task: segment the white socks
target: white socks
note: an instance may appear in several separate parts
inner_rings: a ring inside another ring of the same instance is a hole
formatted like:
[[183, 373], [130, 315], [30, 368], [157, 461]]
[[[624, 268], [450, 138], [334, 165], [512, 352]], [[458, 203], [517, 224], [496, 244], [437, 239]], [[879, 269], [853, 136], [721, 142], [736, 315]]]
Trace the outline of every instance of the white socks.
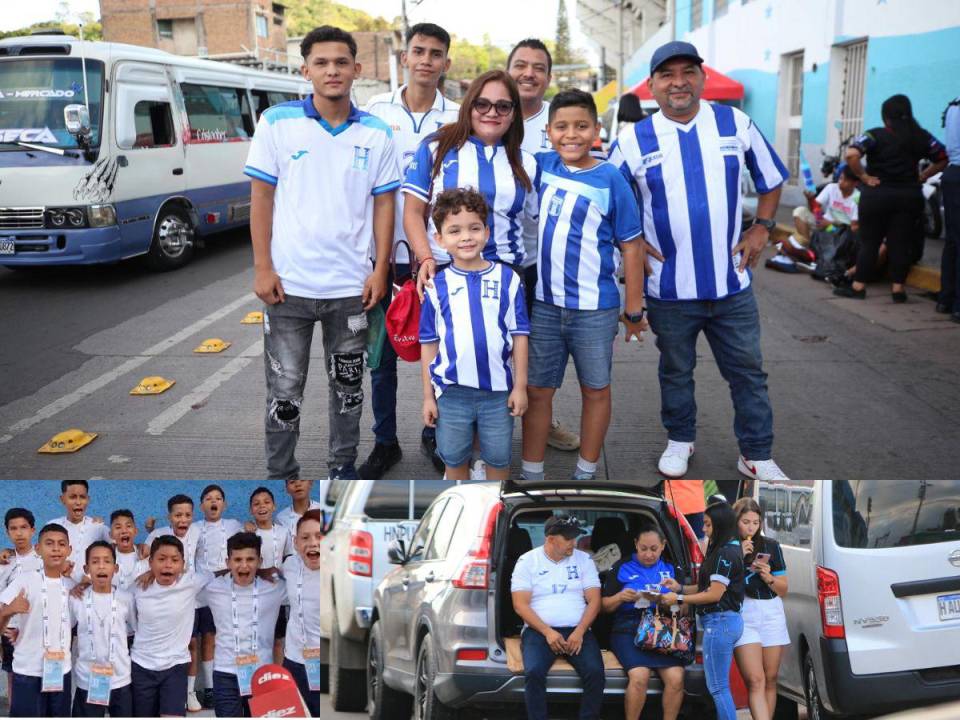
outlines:
[[213, 689], [213, 670], [214, 660], [202, 661], [201, 666], [201, 670], [205, 689]]
[[188, 694], [195, 692], [195, 686], [196, 676], [188, 676]]
[[578, 456], [577, 467], [578, 471], [584, 473], [595, 474], [598, 464], [597, 462], [590, 462], [586, 460], [581, 456]]
[[544, 471], [544, 461], [536, 462], [522, 460], [522, 473], [525, 478], [530, 479], [543, 479]]

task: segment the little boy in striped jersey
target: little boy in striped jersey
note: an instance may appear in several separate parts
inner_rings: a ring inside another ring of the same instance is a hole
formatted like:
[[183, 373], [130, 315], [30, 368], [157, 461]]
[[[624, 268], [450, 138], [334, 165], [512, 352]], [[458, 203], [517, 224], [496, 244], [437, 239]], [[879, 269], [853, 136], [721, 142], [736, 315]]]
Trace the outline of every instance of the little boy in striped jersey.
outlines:
[[[600, 131], [593, 97], [576, 89], [560, 92], [550, 103], [547, 132], [555, 151], [537, 154], [535, 189], [539, 192], [538, 279], [530, 326], [530, 408], [523, 421], [522, 475], [529, 480], [543, 477], [546, 446], [551, 423], [553, 394], [561, 386], [569, 356], [573, 357], [582, 397], [580, 454], [572, 479], [583, 481], [593, 480], [611, 414], [611, 385], [613, 345], [620, 320], [626, 325], [626, 338], [642, 339], [642, 331], [647, 328], [643, 306], [643, 252], [641, 243], [634, 242], [642, 233], [638, 204], [631, 187], [614, 165], [593, 158], [589, 152]], [[617, 283], [617, 265], [622, 254], [626, 287], [623, 315]]]
[[482, 253], [489, 235], [487, 202], [473, 189], [452, 189], [438, 194], [432, 214], [437, 242], [452, 258], [452, 264], [436, 274], [433, 286], [426, 288], [420, 321], [424, 399], [423, 414], [425, 425], [437, 427], [437, 450], [446, 467], [446, 479], [469, 480], [469, 464], [475, 434], [478, 438], [480, 459], [486, 464], [488, 480], [507, 479], [509, 472], [514, 417], [523, 416], [527, 406], [527, 337], [529, 329], [522, 283], [511, 267], [484, 259]]

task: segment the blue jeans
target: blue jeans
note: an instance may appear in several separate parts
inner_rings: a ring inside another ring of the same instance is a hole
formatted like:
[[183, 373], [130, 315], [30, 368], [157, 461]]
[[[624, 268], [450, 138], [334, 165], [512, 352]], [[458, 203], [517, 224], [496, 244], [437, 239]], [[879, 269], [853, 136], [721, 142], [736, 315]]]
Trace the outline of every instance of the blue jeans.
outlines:
[[941, 265], [941, 289], [939, 299], [941, 303], [951, 306], [952, 312], [956, 313], [960, 312], [960, 244], [960, 165], [948, 165], [942, 176], [941, 187], [944, 209], [945, 239]]
[[[557, 657], [547, 643], [544, 636], [528, 626], [522, 631], [521, 644], [525, 678], [525, 689], [524, 694], [528, 720], [547, 720], [546, 678]], [[591, 630], [586, 632], [580, 654], [564, 657], [574, 668], [580, 677], [583, 687], [579, 716], [580, 720], [600, 720], [605, 681], [605, 671], [599, 645]], [[567, 638], [575, 628], [553, 628]]]
[[213, 678], [213, 686], [215, 713], [216, 717], [234, 717], [238, 718], [251, 717], [248, 698], [241, 697], [237, 676], [219, 671], [214, 671]]
[[596, 310], [580, 310], [568, 309], [536, 300], [533, 306], [529, 343], [528, 386], [558, 389], [562, 383], [569, 356], [573, 357], [579, 383], [589, 388], [599, 390], [611, 385], [613, 344], [618, 328], [619, 308]]
[[41, 692], [42, 686], [42, 678], [13, 673], [12, 697], [9, 713], [11, 717], [70, 717], [71, 703], [71, 687], [72, 673], [68, 672], [63, 677], [63, 689], [59, 692]]
[[741, 454], [751, 460], [770, 460], [773, 440], [773, 417], [767, 390], [767, 376], [762, 367], [759, 314], [752, 286], [717, 301], [683, 300], [669, 301], [647, 298], [649, 320], [660, 353], [659, 378], [661, 393], [661, 419], [671, 441], [694, 442], [696, 435], [695, 369], [697, 340], [701, 331], [706, 335], [720, 372], [729, 385], [735, 411], [734, 428]]
[[506, 468], [510, 463], [514, 420], [507, 405], [509, 393], [505, 391], [489, 391], [458, 385], [445, 386], [437, 401], [439, 414], [437, 421], [437, 451], [447, 467], [460, 467], [470, 460], [475, 434], [478, 438], [480, 457], [484, 463], [494, 468]]
[[289, 671], [294, 678], [301, 695], [304, 699], [307, 705], [308, 710], [314, 718], [320, 718], [320, 691], [310, 691], [305, 665], [297, 663], [285, 657], [283, 661], [283, 667]]
[[740, 612], [724, 611], [699, 616], [704, 629], [702, 648], [704, 670], [708, 689], [715, 703], [718, 720], [736, 720], [736, 709], [730, 689], [729, 678], [735, 643], [740, 639], [743, 631], [743, 620]]

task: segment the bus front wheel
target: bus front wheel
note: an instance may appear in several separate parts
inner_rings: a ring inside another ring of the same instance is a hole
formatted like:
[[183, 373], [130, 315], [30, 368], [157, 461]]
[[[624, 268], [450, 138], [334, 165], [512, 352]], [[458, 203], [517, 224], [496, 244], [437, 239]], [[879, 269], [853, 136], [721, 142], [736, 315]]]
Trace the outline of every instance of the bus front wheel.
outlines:
[[162, 272], [177, 269], [189, 263], [194, 253], [194, 230], [189, 216], [185, 209], [176, 205], [168, 205], [161, 210], [155, 226], [150, 248], [146, 257], [147, 265], [153, 270]]

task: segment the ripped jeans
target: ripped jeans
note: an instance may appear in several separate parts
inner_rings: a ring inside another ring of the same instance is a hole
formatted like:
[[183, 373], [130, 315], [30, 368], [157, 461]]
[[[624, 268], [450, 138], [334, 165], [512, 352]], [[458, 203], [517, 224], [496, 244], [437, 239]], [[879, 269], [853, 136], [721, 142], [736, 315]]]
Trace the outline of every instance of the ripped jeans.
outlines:
[[264, 355], [267, 393], [265, 426], [266, 432], [265, 444], [268, 476], [272, 479], [290, 479], [299, 477], [300, 466], [295, 457], [295, 450], [300, 431], [301, 408], [310, 359], [310, 352], [315, 323], [320, 322], [328, 384], [329, 444], [328, 464], [331, 468], [354, 463], [357, 457], [363, 399], [362, 387], [367, 329], [367, 319], [360, 297], [317, 300], [287, 295], [285, 302], [264, 307]]

